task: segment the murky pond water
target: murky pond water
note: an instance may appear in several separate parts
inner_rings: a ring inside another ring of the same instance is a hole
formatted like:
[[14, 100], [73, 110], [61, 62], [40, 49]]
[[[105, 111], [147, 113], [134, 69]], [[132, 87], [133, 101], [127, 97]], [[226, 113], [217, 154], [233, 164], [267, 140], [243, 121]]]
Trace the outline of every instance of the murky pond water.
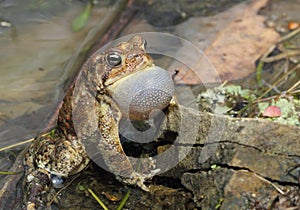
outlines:
[[103, 2], [92, 10], [88, 24], [83, 30], [75, 33], [72, 29], [72, 22], [84, 9], [86, 3], [78, 1], [28, 1], [24, 2], [8, 1], [0, 2], [0, 20], [2, 27], [0, 27], [0, 136], [0, 148], [35, 136], [43, 129], [61, 98], [66, 83], [78, 68], [73, 66], [76, 61], [83, 58], [91, 42], [95, 37], [91, 36], [96, 27], [101, 26], [101, 22], [107, 14], [111, 12], [111, 6], [108, 1]]

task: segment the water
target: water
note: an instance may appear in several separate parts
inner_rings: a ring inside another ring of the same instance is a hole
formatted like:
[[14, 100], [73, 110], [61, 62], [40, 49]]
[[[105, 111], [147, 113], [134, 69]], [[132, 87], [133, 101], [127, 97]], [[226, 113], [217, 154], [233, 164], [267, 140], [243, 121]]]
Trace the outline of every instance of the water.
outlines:
[[41, 0], [37, 1], [5, 1], [0, 3], [0, 23], [10, 26], [0, 27], [0, 148], [36, 136], [44, 128], [55, 109], [63, 94], [64, 87], [66, 82], [74, 73], [80, 67], [74, 68], [76, 61], [83, 58], [87, 51], [86, 46], [90, 46], [90, 41], [94, 38], [89, 34], [98, 27], [101, 27], [101, 20], [110, 13], [110, 6], [108, 1], [101, 1], [101, 5], [96, 5], [93, 9], [87, 26], [82, 30], [78, 32], [73, 32], [71, 27], [73, 19], [83, 11], [87, 2], [75, 1], [45, 1]]

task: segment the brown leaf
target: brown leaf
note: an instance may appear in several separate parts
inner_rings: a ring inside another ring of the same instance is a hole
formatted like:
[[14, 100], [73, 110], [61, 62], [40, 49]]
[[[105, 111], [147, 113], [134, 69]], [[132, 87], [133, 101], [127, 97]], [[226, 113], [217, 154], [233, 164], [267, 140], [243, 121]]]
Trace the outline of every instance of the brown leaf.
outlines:
[[202, 58], [193, 68], [196, 72], [184, 70], [182, 67], [179, 75], [185, 83], [192, 84], [198, 84], [199, 80], [196, 75], [200, 75], [201, 81], [205, 83], [214, 82], [218, 82], [226, 80], [234, 80], [243, 78], [255, 72], [255, 61], [271, 47], [279, 38], [279, 34], [270, 28], [266, 28], [264, 23], [265, 17], [257, 14], [260, 9], [265, 6], [268, 0], [253, 0], [247, 3], [240, 4], [224, 12], [212, 17], [196, 18], [188, 20], [177, 29], [177, 33], [184, 35], [186, 39], [190, 40], [201, 49], [205, 49], [205, 54], [209, 57], [210, 61], [215, 67], [217, 74], [213, 72], [211, 67], [207, 66], [208, 62]]

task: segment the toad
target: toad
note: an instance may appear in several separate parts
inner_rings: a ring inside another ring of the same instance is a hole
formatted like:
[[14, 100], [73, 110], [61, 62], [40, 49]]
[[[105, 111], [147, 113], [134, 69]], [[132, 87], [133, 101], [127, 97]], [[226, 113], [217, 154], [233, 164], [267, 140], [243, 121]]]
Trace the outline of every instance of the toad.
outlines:
[[57, 127], [49, 134], [37, 137], [30, 146], [25, 157], [24, 207], [28, 209], [36, 209], [46, 204], [53, 195], [53, 176], [66, 178], [83, 170], [94, 156], [100, 154], [108, 170], [116, 175], [117, 179], [124, 183], [138, 186], [142, 189], [147, 191], [148, 187], [144, 185], [144, 181], [154, 176], [159, 169], [155, 169], [155, 165], [146, 173], [142, 173], [135, 170], [125, 153], [120, 142], [118, 125], [122, 117], [128, 118], [132, 120], [146, 120], [157, 110], [161, 110], [167, 107], [171, 101], [174, 90], [172, 78], [166, 70], [154, 65], [152, 57], [145, 52], [146, 42], [142, 37], [136, 35], [126, 42], [122, 42], [104, 51], [96, 51], [84, 64], [76, 81], [66, 94], [59, 112], [57, 122]]

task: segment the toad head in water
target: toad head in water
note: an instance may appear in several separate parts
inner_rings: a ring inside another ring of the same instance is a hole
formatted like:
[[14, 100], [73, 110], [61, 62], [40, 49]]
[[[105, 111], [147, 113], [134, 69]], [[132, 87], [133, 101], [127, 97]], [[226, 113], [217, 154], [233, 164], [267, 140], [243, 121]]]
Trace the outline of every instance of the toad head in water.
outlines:
[[144, 181], [154, 176], [159, 169], [152, 170], [154, 166], [146, 174], [135, 171], [129, 159], [125, 154], [120, 142], [118, 125], [122, 117], [128, 118], [132, 120], [146, 120], [157, 110], [161, 110], [167, 107], [171, 101], [174, 90], [172, 78], [167, 71], [153, 64], [153, 60], [145, 50], [146, 41], [141, 36], [134, 36], [127, 42], [122, 42], [103, 52], [98, 51], [93, 54], [82, 67], [80, 74], [74, 85], [69, 89], [64, 98], [57, 120], [57, 126], [51, 134], [41, 136], [35, 139], [29, 148], [25, 158], [25, 185], [24, 194], [25, 209], [35, 209], [45, 204], [50, 196], [42, 196], [53, 193], [51, 176], [55, 175], [63, 177], [78, 173], [85, 168], [94, 154], [100, 154], [108, 170], [114, 174], [121, 181], [125, 183], [138, 186], [147, 191]]

